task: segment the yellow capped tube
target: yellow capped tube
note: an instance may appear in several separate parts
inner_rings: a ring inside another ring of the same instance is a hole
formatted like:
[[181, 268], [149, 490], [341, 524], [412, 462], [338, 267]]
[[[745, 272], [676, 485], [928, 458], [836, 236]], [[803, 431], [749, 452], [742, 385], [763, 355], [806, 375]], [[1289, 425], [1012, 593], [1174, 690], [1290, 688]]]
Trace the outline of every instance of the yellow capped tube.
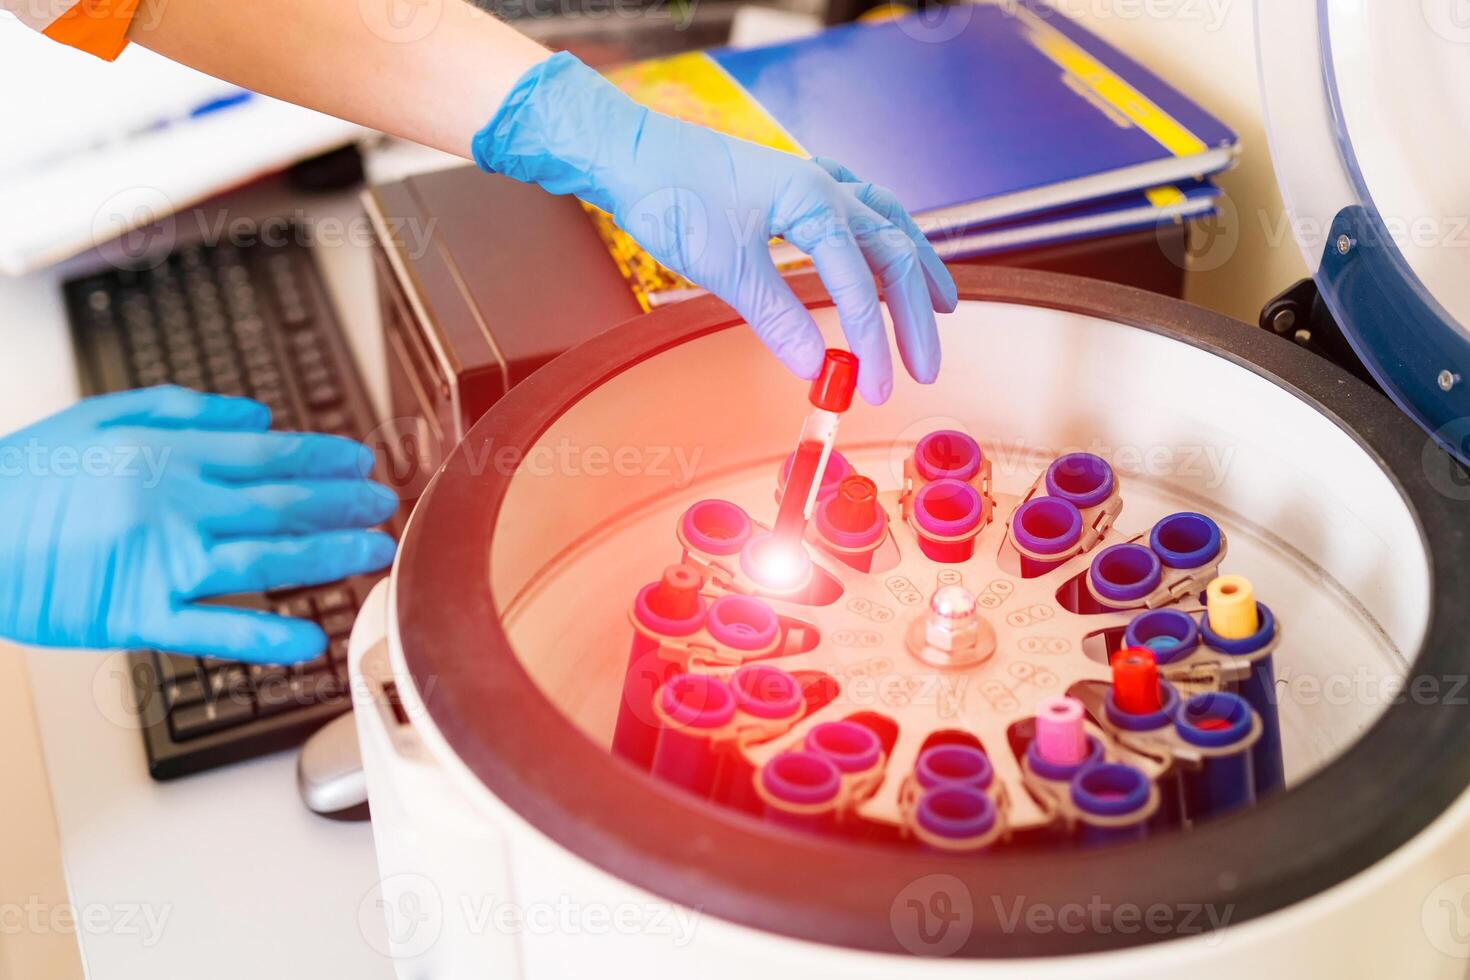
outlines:
[[1220, 638], [1232, 640], [1247, 638], [1254, 635], [1259, 629], [1257, 609], [1250, 580], [1238, 575], [1219, 576], [1208, 584], [1207, 591], [1207, 609], [1210, 629]]

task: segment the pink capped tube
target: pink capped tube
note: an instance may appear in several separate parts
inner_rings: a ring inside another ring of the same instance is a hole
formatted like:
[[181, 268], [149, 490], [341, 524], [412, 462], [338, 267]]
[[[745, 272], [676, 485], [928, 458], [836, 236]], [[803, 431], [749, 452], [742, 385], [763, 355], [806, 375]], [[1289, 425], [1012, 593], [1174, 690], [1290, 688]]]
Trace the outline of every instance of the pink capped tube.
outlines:
[[1055, 766], [1071, 766], [1079, 764], [1086, 758], [1089, 750], [1087, 736], [1083, 725], [1084, 713], [1083, 705], [1075, 698], [1061, 696], [1046, 699], [1038, 705], [1035, 718], [1037, 749], [1042, 759]]

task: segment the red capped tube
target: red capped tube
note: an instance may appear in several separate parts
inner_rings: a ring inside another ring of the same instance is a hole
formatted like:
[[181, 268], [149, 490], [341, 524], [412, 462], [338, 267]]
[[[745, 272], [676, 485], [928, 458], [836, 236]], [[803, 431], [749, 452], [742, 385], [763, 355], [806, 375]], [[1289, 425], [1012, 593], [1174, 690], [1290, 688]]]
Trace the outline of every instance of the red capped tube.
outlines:
[[640, 588], [632, 604], [633, 619], [644, 629], [635, 631], [627, 665], [613, 740], [614, 751], [646, 769], [652, 761], [659, 723], [652, 706], [655, 692], [681, 669], [674, 662], [662, 658], [660, 637], [685, 638], [697, 633], [706, 623], [706, 604], [699, 594], [704, 579], [699, 571], [688, 564], [675, 564], [666, 567], [660, 580]]
[[699, 612], [699, 590], [703, 584], [702, 577], [698, 570], [689, 565], [680, 563], [667, 566], [663, 572], [661, 580], [647, 598], [647, 607], [660, 616], [674, 620], [686, 620]]
[[1162, 707], [1158, 670], [1155, 656], [1152, 650], [1140, 647], [1122, 649], [1112, 659], [1114, 699], [1119, 710], [1131, 715], [1148, 715], [1159, 711]]
[[782, 494], [774, 530], [775, 536], [789, 550], [799, 546], [819, 498], [822, 478], [832, 451], [840, 416], [851, 404], [857, 381], [858, 358], [846, 350], [827, 349], [821, 369], [810, 390], [809, 398], [813, 407], [804, 424]]
[[845, 412], [852, 403], [857, 383], [859, 362], [857, 357], [849, 351], [829, 347], [825, 353], [821, 368], [810, 389], [809, 400], [813, 406], [830, 412], [839, 413]]
[[877, 488], [875, 483], [867, 477], [855, 475], [843, 480], [830, 506], [829, 517], [834, 527], [844, 532], [859, 533], [870, 528], [878, 517]]

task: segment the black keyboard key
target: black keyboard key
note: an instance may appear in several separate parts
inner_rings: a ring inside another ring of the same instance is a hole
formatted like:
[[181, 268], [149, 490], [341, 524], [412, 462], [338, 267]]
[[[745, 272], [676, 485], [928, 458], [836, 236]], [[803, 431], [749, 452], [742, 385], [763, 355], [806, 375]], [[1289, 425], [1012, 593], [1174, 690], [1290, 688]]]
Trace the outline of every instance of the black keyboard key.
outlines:
[[217, 301], [212, 298], [202, 299], [196, 297], [195, 310], [202, 344], [211, 345], [222, 351], [229, 351], [233, 349], [229, 322], [219, 310]]
[[319, 431], [330, 433], [350, 431], [352, 427], [351, 421], [345, 412], [337, 408], [330, 408], [313, 414], [313, 427]]
[[315, 595], [315, 604], [324, 614], [345, 609], [354, 609], [356, 605], [356, 600], [350, 588], [343, 586], [334, 586], [318, 591]]
[[242, 351], [243, 363], [248, 373], [269, 368], [274, 369], [276, 361], [274, 353], [263, 346], [258, 346]]
[[293, 670], [298, 673], [309, 673], [325, 671], [330, 669], [330, 662], [325, 650], [322, 654], [308, 661], [304, 661], [294, 665]]
[[[111, 316], [100, 319], [94, 317], [89, 332], [97, 356], [94, 368], [102, 390], [121, 390], [133, 386], [134, 382], [130, 379], [126, 353], [119, 329]], [[144, 387], [150, 383], [137, 382]]]
[[298, 294], [289, 299], [282, 298], [280, 307], [282, 318], [287, 327], [294, 328], [299, 328], [309, 324], [312, 320], [311, 309], [307, 302]]
[[196, 704], [183, 706], [171, 712], [168, 717], [168, 724], [175, 738], [184, 741], [250, 721], [255, 715], [249, 702], [240, 702], [229, 700], [200, 702]]
[[320, 386], [333, 384], [333, 377], [329, 368], [322, 363], [310, 366], [304, 366], [299, 369], [300, 384], [307, 390]]
[[245, 668], [241, 666], [230, 666], [209, 673], [208, 694], [211, 699], [239, 701], [248, 705], [252, 700], [252, 689]]
[[284, 393], [284, 378], [273, 362], [264, 366], [258, 366], [248, 369], [247, 375], [250, 382], [259, 392], [268, 389], [273, 389]]
[[262, 716], [271, 716], [299, 709], [306, 706], [298, 697], [292, 686], [292, 676], [284, 668], [278, 672], [269, 673], [255, 680], [255, 699], [258, 710]]
[[209, 371], [217, 377], [232, 375], [238, 379], [241, 375], [241, 368], [234, 355], [233, 351], [222, 351], [207, 355], [205, 365]]
[[191, 676], [164, 684], [164, 695], [171, 710], [175, 706], [195, 704], [205, 699], [205, 691], [199, 676]]
[[304, 673], [293, 673], [258, 693], [258, 706], [262, 715], [275, 715], [329, 703], [343, 699], [346, 687], [339, 682], [335, 674], [328, 670]]
[[285, 678], [291, 669], [285, 665], [273, 664], [252, 664], [246, 669], [252, 683], [257, 689], [264, 684], [270, 683], [277, 678]]
[[314, 380], [325, 380], [331, 376], [326, 354], [317, 345], [303, 348], [298, 348], [295, 353], [297, 370], [304, 383]]
[[289, 337], [289, 344], [293, 355], [299, 363], [304, 359], [316, 359], [325, 353], [323, 349], [322, 340], [316, 332], [309, 331], [295, 334]]
[[152, 348], [166, 342], [168, 338], [150, 325], [135, 323], [130, 323], [126, 328], [126, 334], [128, 341], [135, 349], [146, 347]]
[[346, 690], [334, 673], [328, 671], [301, 675], [292, 678], [292, 688], [303, 704], [319, 704], [332, 702], [345, 698]]
[[286, 598], [276, 604], [276, 614], [289, 617], [303, 619], [312, 619], [315, 615], [315, 608], [309, 595], [299, 595]]
[[166, 367], [165, 354], [161, 347], [153, 342], [133, 347], [131, 358], [133, 365], [138, 371], [153, 366]]
[[187, 347], [175, 346], [170, 348], [169, 359], [175, 374], [184, 370], [199, 370], [201, 366], [201, 357], [197, 348], [191, 345]]
[[324, 631], [332, 638], [348, 636], [356, 619], [354, 610], [347, 609], [324, 614], [319, 621]]
[[218, 390], [219, 386], [224, 385], [240, 386], [243, 382], [240, 373], [232, 364], [221, 365], [219, 370], [211, 371], [214, 386], [213, 390]]
[[159, 675], [165, 683], [198, 677], [198, 662], [195, 658], [172, 654], [154, 654], [159, 668]]
[[164, 384], [168, 379], [168, 372], [163, 364], [154, 364], [136, 372], [137, 383], [141, 387], [152, 387]]
[[267, 405], [272, 411], [273, 417], [280, 414], [289, 412], [289, 404], [286, 391], [275, 384], [265, 385], [252, 381], [251, 383], [256, 399]]
[[337, 405], [344, 399], [341, 391], [333, 381], [326, 381], [310, 387], [306, 391], [306, 400], [309, 407], [315, 410]]

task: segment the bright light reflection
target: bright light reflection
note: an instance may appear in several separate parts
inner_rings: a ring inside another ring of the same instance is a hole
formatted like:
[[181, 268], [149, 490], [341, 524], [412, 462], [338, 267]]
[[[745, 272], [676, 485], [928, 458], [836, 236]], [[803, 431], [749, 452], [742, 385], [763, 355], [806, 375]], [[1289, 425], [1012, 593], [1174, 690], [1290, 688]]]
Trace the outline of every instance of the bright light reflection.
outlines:
[[769, 587], [780, 588], [798, 584], [808, 572], [810, 559], [799, 543], [794, 544], [781, 541], [772, 536], [753, 542], [752, 554], [755, 577]]

